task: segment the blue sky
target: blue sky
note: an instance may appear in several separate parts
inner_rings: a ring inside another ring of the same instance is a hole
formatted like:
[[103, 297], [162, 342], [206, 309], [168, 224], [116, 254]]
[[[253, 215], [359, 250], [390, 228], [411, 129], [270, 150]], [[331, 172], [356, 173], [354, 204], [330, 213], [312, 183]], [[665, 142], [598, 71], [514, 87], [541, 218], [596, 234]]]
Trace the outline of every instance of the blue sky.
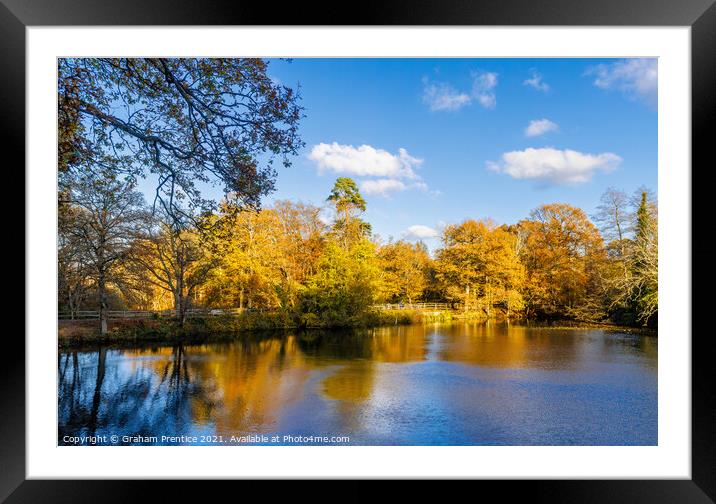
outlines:
[[428, 236], [445, 224], [489, 217], [499, 223], [515, 223], [541, 204], [559, 202], [576, 205], [593, 214], [603, 191], [610, 185], [630, 193], [642, 185], [657, 189], [656, 60], [574, 59], [295, 59], [290, 62], [272, 59], [268, 72], [276, 80], [291, 87], [300, 84], [306, 116], [299, 127], [306, 146], [289, 169], [278, 168], [277, 191], [264, 200], [266, 205], [277, 199], [291, 199], [323, 205], [337, 176], [351, 176], [361, 185], [368, 207], [365, 217], [382, 238], [424, 239], [432, 249], [440, 242]]

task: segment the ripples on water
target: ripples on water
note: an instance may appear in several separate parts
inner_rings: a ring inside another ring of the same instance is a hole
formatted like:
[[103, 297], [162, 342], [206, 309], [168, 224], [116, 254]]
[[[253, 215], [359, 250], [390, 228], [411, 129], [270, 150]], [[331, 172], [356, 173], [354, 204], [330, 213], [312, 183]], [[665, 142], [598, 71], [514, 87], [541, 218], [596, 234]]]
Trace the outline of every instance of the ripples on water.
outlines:
[[600, 330], [535, 328], [497, 324], [405, 325], [352, 332], [314, 332], [276, 336], [245, 336], [229, 343], [120, 349], [100, 348], [59, 353], [58, 384], [59, 445], [68, 436], [149, 436], [206, 435], [239, 436], [250, 434], [321, 436], [348, 436], [354, 445], [655, 445], [657, 441], [657, 339]]

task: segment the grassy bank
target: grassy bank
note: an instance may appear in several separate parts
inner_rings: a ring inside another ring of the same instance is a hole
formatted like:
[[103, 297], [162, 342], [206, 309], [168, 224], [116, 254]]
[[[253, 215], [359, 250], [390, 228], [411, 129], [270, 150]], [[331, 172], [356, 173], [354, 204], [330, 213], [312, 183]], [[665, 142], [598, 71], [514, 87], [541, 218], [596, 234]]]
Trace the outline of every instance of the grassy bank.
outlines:
[[542, 321], [520, 320], [519, 323], [534, 329], [596, 329], [614, 331], [625, 333], [653, 336], [658, 336], [658, 328], [652, 327], [622, 325], [609, 322], [600, 322], [565, 320]]
[[58, 340], [60, 348], [99, 343], [170, 343], [179, 341], [190, 342], [199, 342], [213, 340], [230, 339], [241, 333], [296, 329], [325, 329], [345, 327], [363, 328], [390, 325], [403, 325], [417, 323], [427, 320], [449, 320], [449, 312], [445, 315], [427, 314], [406, 310], [372, 311], [353, 317], [344, 323], [326, 324], [315, 318], [294, 317], [285, 312], [250, 312], [237, 316], [216, 316], [188, 319], [182, 327], [177, 321], [166, 319], [118, 319], [109, 321], [107, 334], [101, 336], [98, 320], [58, 320]]
[[[194, 343], [213, 341], [229, 340], [240, 334], [305, 329], [360, 328], [424, 323], [469, 322], [487, 322], [488, 318], [481, 312], [388, 310], [366, 312], [341, 323], [327, 324], [316, 318], [292, 316], [286, 312], [250, 312], [237, 316], [216, 316], [188, 319], [183, 326], [174, 320], [164, 319], [128, 319], [110, 320], [107, 335], [100, 335], [98, 320], [58, 320], [58, 343], [61, 348], [95, 344], [130, 344], [153, 343], [162, 344], [179, 342]], [[621, 331], [630, 333], [656, 335], [656, 330], [605, 324], [584, 323], [569, 321], [538, 322], [521, 320], [516, 322], [536, 328], [564, 329], [571, 328], [589, 328]]]
[[210, 317], [189, 319], [182, 325], [175, 320], [165, 319], [140, 319], [136, 320], [124, 319], [110, 320], [108, 324], [108, 334], [100, 335], [99, 320], [58, 320], [58, 343], [60, 347], [67, 347], [98, 343], [137, 343], [154, 342], [158, 343], [187, 342], [199, 342], [213, 340], [230, 339], [238, 333], [248, 331], [265, 331], [290, 329], [298, 327], [290, 318], [278, 313], [249, 313], [236, 317]]

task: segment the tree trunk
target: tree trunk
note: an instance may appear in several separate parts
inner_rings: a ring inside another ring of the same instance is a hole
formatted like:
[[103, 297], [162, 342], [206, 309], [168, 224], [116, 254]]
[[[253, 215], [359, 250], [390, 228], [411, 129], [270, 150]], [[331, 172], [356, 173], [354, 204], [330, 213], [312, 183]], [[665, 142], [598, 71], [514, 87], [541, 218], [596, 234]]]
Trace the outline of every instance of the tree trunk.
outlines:
[[73, 301], [72, 291], [68, 287], [68, 303], [70, 311], [70, 319], [73, 320], [75, 319], [75, 309]]
[[107, 312], [106, 279], [104, 271], [100, 271], [98, 280], [99, 308], [99, 314], [101, 334], [104, 335], [108, 333]]
[[470, 286], [466, 284], [465, 291], [464, 311], [464, 313], [467, 313], [468, 311], [468, 306], [470, 290]]
[[175, 307], [175, 314], [176, 318], [179, 322], [180, 326], [183, 326], [186, 318], [186, 304], [182, 292], [178, 290], [174, 291]]
[[349, 211], [347, 207], [345, 210], [344, 224], [344, 228], [343, 247], [346, 251], [348, 248], [348, 233], [350, 232], [349, 223]]

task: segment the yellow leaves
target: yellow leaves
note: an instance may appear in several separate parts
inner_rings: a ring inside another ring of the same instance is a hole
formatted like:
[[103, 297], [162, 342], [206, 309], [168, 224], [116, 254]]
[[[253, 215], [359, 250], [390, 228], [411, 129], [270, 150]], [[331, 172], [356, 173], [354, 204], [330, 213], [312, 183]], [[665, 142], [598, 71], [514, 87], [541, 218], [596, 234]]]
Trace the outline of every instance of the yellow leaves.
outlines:
[[411, 303], [421, 298], [427, 287], [428, 276], [430, 264], [430, 258], [424, 247], [419, 244], [414, 245], [403, 241], [386, 244], [379, 249], [378, 258], [382, 275], [381, 290], [383, 298], [388, 301], [404, 301]]
[[318, 219], [318, 209], [310, 205], [279, 201], [274, 207], [256, 211], [238, 211], [226, 202], [221, 206], [221, 213], [228, 217], [216, 238], [220, 243], [218, 255], [224, 275], [213, 280], [208, 287], [209, 297], [212, 303], [217, 305], [244, 306], [272, 308], [293, 305], [298, 288], [315, 270], [322, 245], [321, 231], [323, 226]]
[[524, 268], [517, 254], [517, 235], [504, 226], [498, 227], [490, 221], [467, 220], [460, 224], [446, 227], [443, 236], [444, 247], [438, 251], [435, 267], [437, 278], [442, 284], [448, 297], [462, 301], [466, 308], [482, 307], [490, 315], [494, 307], [502, 307], [508, 313], [522, 308], [520, 291], [523, 287], [525, 276]]
[[518, 234], [524, 242], [522, 249], [522, 259], [527, 269], [529, 279], [526, 285], [527, 296], [531, 301], [534, 309], [547, 315], [554, 314], [564, 315], [566, 309], [586, 302], [588, 297], [598, 294], [599, 273], [607, 266], [607, 255], [601, 235], [581, 209], [564, 204], [544, 205], [531, 213], [531, 220], [521, 221], [518, 225]]
[[[529, 218], [507, 227], [488, 220], [469, 220], [444, 227], [441, 247], [432, 259], [424, 245], [400, 241], [381, 244], [369, 238], [370, 233], [358, 230], [363, 223], [356, 215], [341, 214], [330, 229], [320, 218], [321, 208], [279, 200], [273, 207], [253, 212], [223, 202], [218, 215], [205, 215], [208, 230], [201, 234], [187, 229], [174, 236], [168, 226], [154, 247], [154, 255], [142, 265], [159, 273], [148, 280], [154, 285], [169, 284], [179, 263], [187, 280], [204, 275], [205, 283], [195, 290], [192, 303], [212, 307], [290, 308], [290, 316], [309, 325], [347, 325], [370, 312], [374, 302], [458, 301], [464, 304], [464, 309], [486, 317], [524, 314], [542, 317], [586, 317], [597, 320], [616, 296], [609, 279], [619, 276], [630, 281], [623, 264], [610, 259], [600, 233], [581, 209], [564, 204], [543, 205], [532, 212]], [[649, 236], [627, 248], [631, 250], [641, 243], [645, 249], [639, 260], [643, 281], [644, 312], [653, 314], [659, 305], [656, 288], [658, 256], [655, 227]], [[623, 248], [628, 244], [623, 241], [611, 247]], [[60, 225], [71, 216], [61, 214]], [[623, 251], [615, 251], [611, 256], [622, 257]], [[133, 245], [141, 252], [141, 239]]]

